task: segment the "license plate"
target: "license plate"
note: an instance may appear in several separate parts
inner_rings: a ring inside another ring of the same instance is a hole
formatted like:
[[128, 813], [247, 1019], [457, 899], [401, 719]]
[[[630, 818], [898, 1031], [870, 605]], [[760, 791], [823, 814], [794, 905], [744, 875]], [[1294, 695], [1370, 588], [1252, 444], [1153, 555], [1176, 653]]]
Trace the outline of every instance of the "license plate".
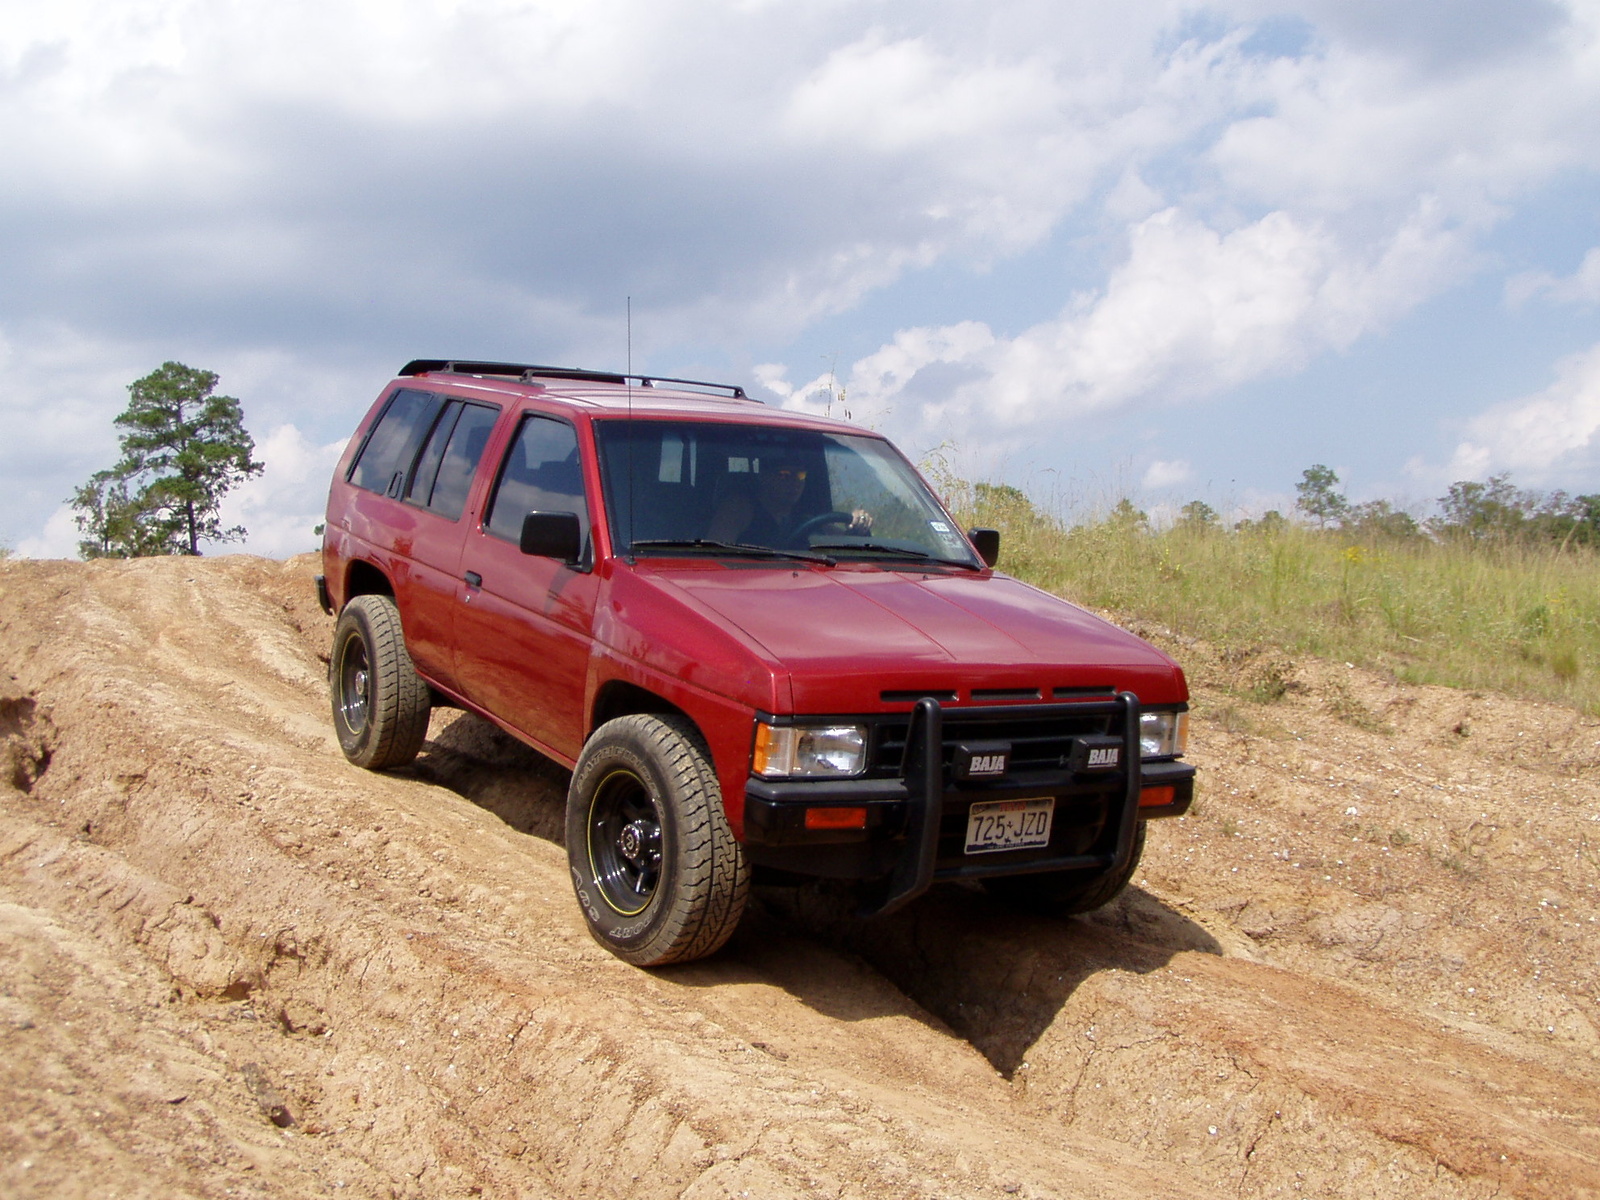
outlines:
[[1053, 798], [974, 802], [969, 811], [965, 850], [968, 855], [1046, 846], [1049, 842], [1054, 803]]

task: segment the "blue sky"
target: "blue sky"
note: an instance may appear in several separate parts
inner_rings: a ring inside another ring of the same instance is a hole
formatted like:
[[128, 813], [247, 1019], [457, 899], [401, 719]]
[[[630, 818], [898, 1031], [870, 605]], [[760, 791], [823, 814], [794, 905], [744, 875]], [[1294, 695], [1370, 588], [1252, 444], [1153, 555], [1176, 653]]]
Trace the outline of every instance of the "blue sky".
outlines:
[[0, 475], [9, 483], [0, 541], [27, 555], [70, 556], [76, 541], [64, 498], [112, 458], [126, 384], [169, 358], [212, 369], [241, 401], [268, 471], [229, 499], [261, 554], [309, 550], [338, 445], [394, 370], [411, 356], [482, 356], [617, 369], [626, 359], [625, 298], [632, 296], [634, 368], [742, 382], [771, 402], [816, 410], [843, 388], [846, 408], [919, 456], [940, 445], [958, 468], [1084, 507], [1129, 494], [1159, 512], [1198, 496], [1229, 512], [1287, 506], [1306, 465], [1333, 464], [1354, 498], [1394, 497], [1423, 509], [1453, 481], [1507, 470], [1523, 486], [1600, 492], [1600, 6], [1590, 0], [1235, 0], [1216, 4], [929, 0], [582, 0], [284, 0], [268, 7], [221, 0], [59, 0], [50, 6], [0, 1], [0, 366]]

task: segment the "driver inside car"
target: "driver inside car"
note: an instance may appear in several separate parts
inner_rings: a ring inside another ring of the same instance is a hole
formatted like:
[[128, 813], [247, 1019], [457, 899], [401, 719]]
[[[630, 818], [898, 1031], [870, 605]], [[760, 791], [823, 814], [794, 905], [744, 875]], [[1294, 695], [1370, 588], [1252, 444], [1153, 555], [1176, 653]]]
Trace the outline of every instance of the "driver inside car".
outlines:
[[[752, 489], [732, 492], [722, 502], [713, 516], [706, 535], [709, 540], [733, 544], [739, 543], [777, 548], [805, 547], [805, 539], [798, 534], [806, 524], [823, 515], [824, 511], [811, 511], [800, 503], [806, 491], [808, 468], [803, 459], [785, 457], [762, 461]], [[848, 534], [860, 536], [870, 534], [873, 523], [872, 514], [862, 508], [848, 514], [839, 514], [833, 523]], [[814, 526], [813, 530], [828, 527], [823, 523]]]

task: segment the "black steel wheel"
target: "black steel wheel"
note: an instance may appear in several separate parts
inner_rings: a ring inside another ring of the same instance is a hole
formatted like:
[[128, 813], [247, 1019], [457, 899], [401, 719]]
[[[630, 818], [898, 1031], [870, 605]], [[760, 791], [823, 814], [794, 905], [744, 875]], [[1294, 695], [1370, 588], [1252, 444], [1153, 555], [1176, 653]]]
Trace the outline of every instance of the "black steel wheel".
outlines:
[[1146, 823], [1140, 820], [1136, 825], [1133, 844], [1128, 861], [1120, 870], [1094, 871], [1063, 871], [989, 878], [982, 883], [988, 893], [1009, 906], [1036, 913], [1061, 916], [1088, 912], [1102, 907], [1115, 898], [1127, 885], [1139, 865], [1145, 842]]
[[622, 916], [635, 916], [648, 906], [661, 879], [662, 855], [662, 815], [659, 803], [651, 796], [648, 783], [626, 767], [619, 766], [600, 780], [588, 812], [586, 834], [590, 873], [607, 904]]
[[418, 676], [406, 649], [398, 610], [390, 597], [368, 594], [351, 600], [344, 608], [335, 629], [330, 664], [330, 691], [334, 724], [344, 755], [354, 764], [375, 770], [405, 765], [414, 759], [425, 738], [432, 704], [428, 685]]
[[642, 714], [609, 721], [591, 736], [574, 771], [567, 804], [566, 841], [574, 888], [593, 937], [619, 957], [641, 967], [703, 958], [722, 946], [737, 926], [748, 896], [750, 869], [723, 812], [721, 792], [709, 756], [692, 724], [682, 717]]

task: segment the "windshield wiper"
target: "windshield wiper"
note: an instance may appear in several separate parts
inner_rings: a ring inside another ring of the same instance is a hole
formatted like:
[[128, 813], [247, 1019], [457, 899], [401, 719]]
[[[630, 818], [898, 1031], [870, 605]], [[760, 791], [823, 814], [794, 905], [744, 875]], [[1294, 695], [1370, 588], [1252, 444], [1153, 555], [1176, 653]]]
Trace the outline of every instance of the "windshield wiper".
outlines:
[[959, 566], [967, 569], [976, 570], [980, 569], [968, 562], [939, 557], [925, 551], [869, 541], [843, 543], [816, 543], [816, 549], [849, 550], [867, 550], [897, 555], [936, 564]]
[[646, 548], [679, 549], [701, 549], [727, 552], [739, 555], [768, 558], [777, 558], [820, 563], [829, 566], [836, 565], [836, 560], [831, 556], [800, 551], [788, 551], [760, 545], [743, 543], [730, 543], [709, 539], [698, 538], [694, 539], [639, 539], [630, 543], [630, 549]]

